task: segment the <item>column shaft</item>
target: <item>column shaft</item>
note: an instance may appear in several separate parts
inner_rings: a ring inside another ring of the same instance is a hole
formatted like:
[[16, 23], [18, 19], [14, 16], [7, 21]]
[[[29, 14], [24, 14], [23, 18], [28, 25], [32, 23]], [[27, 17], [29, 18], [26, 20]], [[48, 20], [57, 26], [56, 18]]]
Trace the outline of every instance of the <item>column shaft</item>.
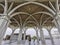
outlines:
[[36, 30], [37, 41], [37, 45], [39, 45], [39, 40], [38, 29], [37, 28], [33, 28]]
[[42, 28], [40, 28], [40, 37], [42, 44], [42, 45], [46, 45], [46, 44], [43, 32]]
[[15, 30], [12, 30], [11, 36], [10, 39], [10, 43], [11, 43], [14, 33]]
[[5, 20], [3, 20], [2, 24], [0, 26], [0, 45], [1, 45], [1, 43], [5, 34], [6, 30], [8, 26], [9, 22]]
[[50, 32], [51, 31], [48, 31], [49, 33], [52, 45], [54, 45], [54, 41], [52, 36]]
[[22, 40], [22, 29], [21, 27], [19, 32], [18, 39], [18, 44], [21, 44]]
[[54, 20], [54, 22], [57, 28], [58, 28], [58, 32], [60, 33], [60, 26], [58, 22], [58, 20]]
[[26, 29], [24, 32], [24, 39], [25, 41], [26, 33]]

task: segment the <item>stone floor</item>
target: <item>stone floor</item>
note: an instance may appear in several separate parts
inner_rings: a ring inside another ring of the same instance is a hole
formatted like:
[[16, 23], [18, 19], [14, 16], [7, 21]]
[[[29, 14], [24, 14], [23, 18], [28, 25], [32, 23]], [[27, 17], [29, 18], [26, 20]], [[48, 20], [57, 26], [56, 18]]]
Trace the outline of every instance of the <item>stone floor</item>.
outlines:
[[[9, 43], [8, 39], [7, 41], [3, 41], [2, 44], [3, 45], [17, 45], [17, 42], [14, 42], [10, 44]], [[60, 45], [60, 39], [54, 39], [55, 45]], [[52, 45], [50, 40], [47, 39], [46, 41], [46, 45]], [[37, 45], [37, 41], [34, 42], [33, 39], [30, 44], [31, 45]], [[27, 40], [26, 40], [24, 45], [29, 45], [29, 41]], [[40, 45], [42, 45], [41, 42], [40, 40]]]

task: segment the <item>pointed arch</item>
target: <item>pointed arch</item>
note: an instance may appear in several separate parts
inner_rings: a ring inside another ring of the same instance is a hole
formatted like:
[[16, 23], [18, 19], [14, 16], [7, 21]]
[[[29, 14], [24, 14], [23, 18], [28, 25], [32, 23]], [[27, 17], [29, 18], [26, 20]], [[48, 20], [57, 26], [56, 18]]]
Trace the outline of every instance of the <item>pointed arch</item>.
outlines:
[[35, 2], [28, 2], [21, 4], [17, 6], [8, 13], [8, 15], [11, 15], [14, 11], [23, 6], [28, 4], [32, 4], [30, 3], [35, 4], [41, 6], [45, 8], [50, 11], [54, 16], [55, 14], [55, 13], [52, 9], [45, 5], [41, 3]]

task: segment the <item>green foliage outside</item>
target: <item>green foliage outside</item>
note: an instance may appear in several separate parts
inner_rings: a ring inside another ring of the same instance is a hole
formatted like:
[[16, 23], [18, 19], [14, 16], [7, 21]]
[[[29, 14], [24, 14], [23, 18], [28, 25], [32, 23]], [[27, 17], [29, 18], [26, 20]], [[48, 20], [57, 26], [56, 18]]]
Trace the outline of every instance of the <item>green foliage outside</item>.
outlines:
[[38, 38], [35, 36], [33, 36], [32, 39], [35, 40]]

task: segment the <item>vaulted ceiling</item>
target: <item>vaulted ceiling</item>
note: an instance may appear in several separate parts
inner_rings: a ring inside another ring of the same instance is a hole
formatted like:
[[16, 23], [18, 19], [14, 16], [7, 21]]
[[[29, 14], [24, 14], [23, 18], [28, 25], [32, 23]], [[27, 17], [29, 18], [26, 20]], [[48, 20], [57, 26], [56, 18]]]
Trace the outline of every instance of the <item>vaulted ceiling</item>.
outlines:
[[[38, 26], [35, 24], [36, 23], [38, 22], [38, 24], [44, 25], [43, 26], [51, 26], [51, 25], [54, 26], [54, 23], [52, 23], [53, 18], [50, 16], [42, 13], [37, 13], [43, 11], [51, 13], [48, 10], [40, 6], [35, 4], [33, 4], [31, 3], [31, 4], [27, 4], [27, 5], [21, 7], [14, 12], [15, 13], [15, 12], [25, 12], [26, 14], [24, 14], [22, 13], [18, 15], [16, 15], [11, 18], [11, 21], [12, 21], [11, 25], [18, 26], [17, 23], [14, 20], [13, 18], [15, 18], [19, 22], [19, 24], [21, 23], [20, 20], [22, 20], [22, 25], [24, 25], [24, 23], [27, 23], [25, 26], [30, 26], [31, 27], [31, 26]], [[47, 5], [49, 5], [48, 3]], [[36, 12], [37, 14], [35, 14]], [[47, 20], [47, 22], [45, 22]], [[32, 15], [32, 16], [29, 16]], [[35, 22], [35, 23], [32, 22]], [[43, 23], [45, 23], [43, 24]], [[46, 3], [45, 3], [46, 4]], [[29, 18], [28, 18], [29, 17]], [[20, 18], [21, 18], [21, 19]], [[28, 19], [27, 19], [28, 18]], [[49, 19], [48, 18], [49, 18]], [[48, 20], [47, 20], [48, 19]], [[27, 20], [27, 21], [26, 21]], [[28, 22], [28, 23], [27, 22]]]
[[[50, 1], [55, 2], [57, 0], [8, 0], [8, 2], [15, 1], [13, 2], [18, 2], [29, 1], [37, 1], [41, 2], [46, 1]], [[0, 0], [0, 2], [3, 2], [5, 0]]]
[[[36, 23], [38, 23], [39, 26], [41, 24], [42, 26], [55, 26], [55, 24], [52, 21], [54, 19], [50, 15], [44, 14], [43, 13], [38, 13], [38, 12], [45, 11], [46, 12], [52, 13], [47, 10], [47, 9], [44, 8], [44, 7], [32, 3], [25, 5], [16, 10], [15, 12], [12, 13], [16, 13], [16, 12], [22, 12], [21, 14], [13, 16], [10, 20], [11, 20], [11, 22], [10, 25], [16, 26], [15, 27], [19, 27], [19, 25], [21, 26], [21, 24], [24, 25], [24, 23], [28, 23], [25, 26], [28, 26], [28, 27], [34, 27], [34, 26], [37, 26], [37, 24]], [[49, 0], [21, 0], [21, 3], [20, 0], [8, 0], [8, 4], [9, 6], [8, 7], [10, 6], [11, 3], [11, 1], [15, 1], [13, 6], [12, 9], [15, 7], [20, 4], [26, 3], [27, 1], [34, 1], [39, 3], [42, 3], [51, 8], [49, 3]], [[0, 13], [3, 13], [4, 10], [2, 9], [2, 7], [0, 6]], [[50, 0], [50, 1], [52, 1], [52, 4], [55, 6], [55, 0]], [[4, 0], [0, 0], [1, 3], [4, 4], [4, 2], [3, 2]], [[24, 13], [26, 13], [25, 15]], [[35, 13], [37, 13], [36, 15]], [[30, 15], [32, 15], [31, 17]], [[45, 22], [47, 20], [47, 22]], [[16, 19], [14, 20], [14, 19]], [[17, 20], [15, 21], [15, 20]], [[18, 21], [16, 22], [16, 21]], [[17, 22], [19, 22], [17, 23]], [[23, 22], [21, 23], [21, 22]], [[19, 23], [19, 25], [18, 24]], [[29, 18], [28, 17], [29, 17]], [[28, 19], [27, 18], [28, 18]], [[47, 19], [48, 19], [48, 20]]]

